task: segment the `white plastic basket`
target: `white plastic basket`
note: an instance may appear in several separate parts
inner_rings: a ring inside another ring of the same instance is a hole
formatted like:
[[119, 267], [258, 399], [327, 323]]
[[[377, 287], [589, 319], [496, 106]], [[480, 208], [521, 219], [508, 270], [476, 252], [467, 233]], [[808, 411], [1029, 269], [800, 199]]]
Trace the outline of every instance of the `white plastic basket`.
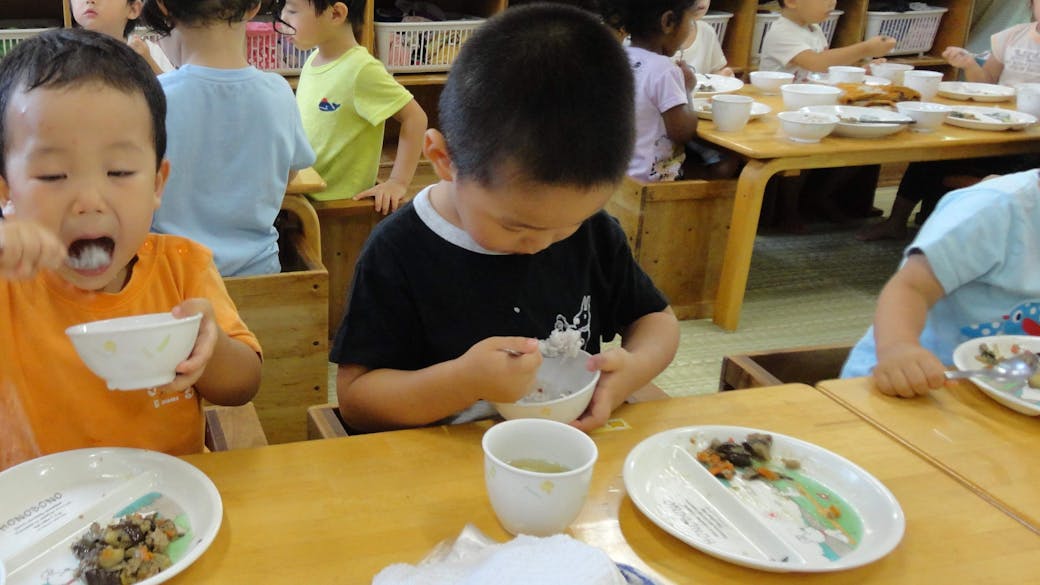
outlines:
[[[781, 16], [777, 11], [770, 13], [760, 13], [756, 14], [755, 24], [753, 38], [751, 59], [753, 64], [757, 65], [760, 59], [762, 49], [762, 45], [767, 31]], [[819, 24], [827, 40], [828, 46], [832, 41], [838, 19], [845, 12], [841, 10], [832, 10], [824, 21]]]
[[48, 28], [32, 28], [30, 29], [0, 29], [0, 59], [4, 56], [19, 43], [43, 32], [52, 29]]
[[474, 31], [483, 23], [484, 19], [432, 22], [374, 23], [376, 39], [376, 56], [385, 64], [388, 71], [392, 73], [407, 72], [435, 72], [448, 71], [457, 56], [462, 45]]
[[866, 38], [881, 35], [892, 37], [897, 39], [896, 47], [887, 55], [923, 54], [931, 49], [943, 15], [947, 12], [947, 8], [937, 7], [927, 7], [929, 9], [904, 12], [887, 12], [867, 11]]
[[729, 21], [733, 15], [732, 13], [720, 11], [710, 11], [700, 20], [702, 20], [713, 27], [720, 43], [723, 42]]

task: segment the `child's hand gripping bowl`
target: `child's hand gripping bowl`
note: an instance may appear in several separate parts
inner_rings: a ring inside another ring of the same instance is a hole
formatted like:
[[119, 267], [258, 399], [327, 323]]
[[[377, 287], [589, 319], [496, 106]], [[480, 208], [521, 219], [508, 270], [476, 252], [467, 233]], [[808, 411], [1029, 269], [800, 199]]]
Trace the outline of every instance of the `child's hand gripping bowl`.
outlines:
[[80, 357], [92, 372], [105, 380], [110, 390], [131, 390], [153, 388], [170, 383], [177, 376], [176, 367], [190, 355], [195, 345], [203, 315], [199, 313], [182, 318], [175, 317], [173, 313], [157, 313], [90, 322], [69, 327], [66, 331]]

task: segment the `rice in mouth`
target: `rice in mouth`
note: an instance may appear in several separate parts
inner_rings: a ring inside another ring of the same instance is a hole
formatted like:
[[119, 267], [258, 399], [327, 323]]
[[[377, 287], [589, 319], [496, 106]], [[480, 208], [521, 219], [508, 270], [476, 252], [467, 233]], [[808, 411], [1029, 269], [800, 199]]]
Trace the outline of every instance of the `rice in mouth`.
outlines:
[[66, 264], [76, 270], [95, 270], [106, 266], [111, 263], [115, 244], [113, 239], [105, 236], [100, 238], [75, 240], [69, 246]]

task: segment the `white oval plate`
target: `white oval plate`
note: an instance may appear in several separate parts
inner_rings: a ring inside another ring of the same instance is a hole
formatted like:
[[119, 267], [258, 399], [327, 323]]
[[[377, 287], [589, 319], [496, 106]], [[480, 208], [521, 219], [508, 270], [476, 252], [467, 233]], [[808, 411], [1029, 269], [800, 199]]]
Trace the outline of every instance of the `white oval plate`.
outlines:
[[[1038, 122], [1036, 117], [1026, 113], [997, 107], [975, 106], [951, 106], [952, 110], [943, 123], [970, 129], [996, 131], [1011, 130], [1020, 130]], [[957, 117], [957, 112], [971, 117]]]
[[[624, 486], [638, 509], [660, 528], [702, 552], [739, 565], [774, 572], [830, 572], [862, 566], [885, 556], [899, 543], [905, 529], [905, 517], [896, 499], [881, 482], [853, 463], [819, 446], [773, 432], [773, 467], [793, 476], [797, 481], [780, 480], [782, 487], [760, 480], [747, 480], [737, 477], [725, 484], [695, 459], [696, 452], [708, 446], [712, 439], [744, 441], [749, 433], [768, 433], [760, 430], [729, 426], [693, 426], [668, 430], [645, 439], [628, 454], [623, 469]], [[840, 524], [820, 513], [821, 499], [813, 494], [829, 492], [827, 503], [837, 505], [842, 512]], [[794, 458], [802, 464], [799, 472], [784, 470], [779, 458]]]
[[731, 77], [713, 74], [698, 74], [696, 76], [696, 84], [693, 93], [695, 97], [705, 97], [722, 93], [730, 93], [740, 90], [744, 85], [743, 81], [735, 77]]
[[[713, 120], [710, 98], [697, 98], [693, 100], [693, 109], [701, 119]], [[752, 104], [750, 119], [754, 119], [759, 118], [771, 112], [771, 107], [761, 102], [754, 101]]]
[[832, 134], [840, 136], [855, 138], [874, 138], [891, 135], [906, 129], [909, 125], [903, 124], [885, 124], [853, 123], [840, 121], [842, 117], [850, 117], [860, 119], [868, 116], [883, 120], [910, 121], [910, 117], [887, 109], [856, 106], [836, 105], [823, 105], [819, 106], [806, 106], [801, 108], [802, 111], [831, 114], [838, 116], [839, 121]]
[[1017, 92], [1014, 88], [996, 84], [951, 81], [947, 82], [940, 82], [938, 92], [939, 96], [960, 100], [971, 100], [979, 102], [999, 102], [1011, 100]]
[[[979, 346], [983, 343], [996, 350], [998, 354], [1007, 357], [1013, 355], [1012, 346], [1017, 346], [1035, 353], [1040, 353], [1040, 337], [1017, 335], [1002, 335], [976, 338], [962, 343], [954, 350], [953, 357], [954, 364], [959, 370], [977, 369], [987, 365], [975, 358], [979, 355]], [[975, 377], [970, 380], [982, 391], [1001, 404], [1020, 413], [1033, 416], [1040, 416], [1040, 390], [1031, 388], [1020, 382], [1001, 382], [979, 377]]]
[[200, 557], [214, 540], [222, 520], [222, 504], [219, 493], [210, 479], [195, 467], [175, 457], [148, 450], [117, 448], [98, 448], [61, 452], [25, 462], [0, 473], [0, 527], [0, 559], [7, 567], [9, 585], [37, 585], [41, 583], [71, 582], [78, 563], [70, 547], [94, 521], [104, 526], [133, 511], [155, 511], [174, 520], [187, 533], [171, 546], [171, 566], [152, 577], [139, 581], [137, 585], [155, 585], [166, 581], [182, 571]]

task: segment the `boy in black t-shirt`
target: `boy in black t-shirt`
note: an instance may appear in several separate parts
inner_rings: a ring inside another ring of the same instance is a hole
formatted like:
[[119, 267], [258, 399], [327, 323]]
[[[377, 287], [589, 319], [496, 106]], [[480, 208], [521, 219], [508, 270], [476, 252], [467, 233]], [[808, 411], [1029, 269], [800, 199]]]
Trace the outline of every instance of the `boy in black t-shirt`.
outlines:
[[[411, 203], [376, 227], [358, 261], [348, 308], [329, 358], [339, 364], [337, 387], [341, 417], [356, 431], [374, 431], [444, 422], [464, 422], [494, 414], [486, 401], [511, 402], [520, 399], [533, 383], [541, 360], [536, 338], [546, 338], [554, 330], [579, 330], [585, 350], [592, 354], [587, 367], [603, 372], [587, 411], [573, 424], [586, 431], [599, 427], [632, 392], [651, 381], [672, 360], [678, 344], [678, 323], [666, 301], [634, 261], [621, 226], [601, 210], [625, 172], [633, 146], [633, 84], [627, 57], [608, 29], [588, 14], [571, 7], [545, 4], [511, 8], [486, 22], [464, 45], [444, 87], [439, 106], [441, 131], [428, 130], [423, 147], [441, 181], [423, 191]], [[623, 346], [600, 353], [600, 341], [610, 339], [621, 333]]]

